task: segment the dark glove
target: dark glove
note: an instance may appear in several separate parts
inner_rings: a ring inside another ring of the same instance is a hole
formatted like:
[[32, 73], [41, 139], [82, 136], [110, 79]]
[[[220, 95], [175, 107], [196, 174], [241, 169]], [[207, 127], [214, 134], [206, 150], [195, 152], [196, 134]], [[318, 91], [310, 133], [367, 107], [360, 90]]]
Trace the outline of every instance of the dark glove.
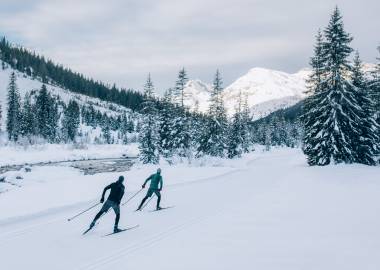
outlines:
[[143, 183], [142, 188], [145, 188], [145, 184], [144, 185]]
[[101, 198], [100, 203], [103, 203], [104, 202], [104, 198]]

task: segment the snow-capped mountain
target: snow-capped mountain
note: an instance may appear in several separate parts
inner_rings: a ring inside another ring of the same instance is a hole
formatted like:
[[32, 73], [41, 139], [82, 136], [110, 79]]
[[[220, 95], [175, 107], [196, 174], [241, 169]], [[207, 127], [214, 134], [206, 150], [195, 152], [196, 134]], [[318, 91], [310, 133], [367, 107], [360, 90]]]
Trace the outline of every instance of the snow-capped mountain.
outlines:
[[200, 80], [191, 80], [187, 82], [185, 90], [185, 99], [184, 101], [185, 105], [191, 108], [196, 111], [205, 112], [207, 111], [209, 103], [210, 95], [212, 87], [212, 85], [208, 84], [205, 83]]
[[229, 114], [233, 113], [240, 93], [248, 98], [248, 104], [252, 111], [254, 117], [259, 118], [279, 109], [288, 107], [293, 105], [305, 97], [306, 85], [305, 81], [309, 73], [309, 70], [302, 70], [294, 74], [273, 70], [261, 68], [253, 68], [245, 75], [241, 77], [225, 89], [223, 94], [225, 105], [228, 110]]
[[[306, 68], [292, 74], [280, 71], [256, 67], [251, 69], [248, 73], [239, 78], [234, 82], [223, 90], [223, 98], [228, 114], [232, 116], [238, 101], [238, 97], [241, 92], [243, 97], [247, 96], [248, 100], [248, 104], [252, 113], [253, 119], [258, 119], [264, 117], [274, 111], [292, 106], [306, 97], [306, 81], [311, 71]], [[202, 112], [206, 112], [209, 105], [210, 94], [212, 86], [198, 80], [188, 81], [185, 91], [186, 95], [186, 104], [194, 110], [195, 108]], [[363, 66], [364, 73], [368, 74], [374, 70], [375, 65], [366, 63]]]
[[[240, 93], [248, 98], [248, 104], [251, 109], [254, 118], [259, 118], [279, 109], [288, 107], [293, 105], [305, 97], [306, 84], [305, 81], [310, 71], [305, 69], [293, 74], [279, 71], [261, 68], [253, 68], [246, 74], [239, 78], [234, 82], [223, 90], [223, 98], [229, 115], [233, 114], [238, 101], [238, 97]], [[204, 83], [199, 80], [192, 80], [187, 83], [185, 91], [186, 100], [185, 104], [193, 109], [197, 109], [202, 112], [206, 112], [209, 105], [210, 96], [212, 85]]]

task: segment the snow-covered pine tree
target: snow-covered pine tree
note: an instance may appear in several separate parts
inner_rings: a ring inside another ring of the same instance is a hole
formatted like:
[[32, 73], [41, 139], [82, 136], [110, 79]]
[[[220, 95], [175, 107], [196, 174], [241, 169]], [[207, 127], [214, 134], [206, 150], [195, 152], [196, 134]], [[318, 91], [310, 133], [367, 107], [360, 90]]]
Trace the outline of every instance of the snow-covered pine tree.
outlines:
[[140, 132], [139, 140], [140, 160], [145, 164], [149, 163], [156, 164], [159, 162], [159, 148], [158, 119], [156, 105], [154, 98], [154, 86], [149, 73], [145, 86], [144, 84], [144, 101], [142, 105], [142, 113], [144, 114]]
[[102, 133], [103, 143], [110, 144], [114, 143], [113, 142], [111, 134], [110, 125], [107, 123], [106, 123], [102, 125], [101, 129]]
[[119, 130], [120, 136], [121, 141], [122, 139], [123, 144], [127, 144], [128, 142], [129, 124], [130, 121], [129, 120], [126, 114], [127, 113], [124, 113], [121, 118], [121, 122]]
[[8, 139], [16, 142], [20, 134], [21, 109], [21, 105], [20, 96], [17, 85], [16, 80], [16, 76], [13, 71], [10, 76], [10, 81], [8, 86], [7, 105], [7, 118], [6, 129], [8, 133]]
[[243, 153], [243, 148], [244, 138], [243, 138], [245, 130], [244, 129], [243, 117], [242, 108], [242, 96], [241, 91], [239, 94], [237, 106], [236, 105], [235, 112], [232, 122], [229, 127], [227, 141], [227, 154], [228, 158], [241, 157], [242, 151]]
[[93, 105], [91, 103], [88, 107], [84, 107], [82, 110], [82, 120], [88, 125], [94, 128], [98, 125], [97, 119], [97, 115]]
[[281, 114], [278, 116], [274, 117], [272, 121], [271, 122], [273, 134], [272, 132], [272, 140], [276, 146], [283, 146], [287, 145], [287, 138], [286, 123], [283, 115]]
[[47, 85], [43, 84], [39, 93], [36, 100], [36, 108], [38, 127], [38, 135], [39, 135], [46, 139], [50, 142], [55, 142], [57, 137], [56, 138], [57, 133], [58, 123], [59, 118], [58, 105], [54, 98], [50, 94], [47, 90], [46, 86]]
[[323, 62], [321, 87], [317, 87], [322, 91], [316, 91], [311, 98], [314, 105], [306, 112], [309, 119], [315, 119], [311, 127], [305, 128], [309, 133], [311, 129], [313, 139], [309, 142], [311, 145], [306, 146], [305, 149], [312, 149], [312, 153], [305, 151], [310, 165], [326, 165], [332, 163], [350, 163], [355, 162], [355, 147], [356, 139], [360, 132], [359, 126], [361, 121], [360, 116], [360, 107], [357, 98], [357, 89], [350, 83], [349, 76], [351, 67], [347, 59], [353, 50], [348, 44], [353, 40], [348, 33], [346, 33], [343, 27], [342, 17], [338, 8], [335, 8], [328, 25], [324, 32], [325, 39], [322, 44], [322, 52]]
[[222, 96], [222, 80], [219, 71], [217, 70], [214, 80], [213, 85], [213, 89], [211, 95], [210, 105], [208, 113], [208, 120], [201, 137], [198, 149], [198, 157], [201, 153], [215, 156], [224, 157], [227, 147], [226, 142], [226, 136], [228, 124], [227, 119], [226, 112], [223, 101]]
[[376, 160], [375, 156], [379, 153], [380, 139], [378, 134], [379, 130], [379, 126], [375, 119], [375, 103], [371, 99], [368, 83], [366, 80], [362, 71], [362, 62], [357, 51], [354, 58], [354, 64], [352, 72], [352, 85], [357, 88], [357, 99], [361, 110], [358, 111], [361, 121], [359, 125], [359, 133], [355, 144], [356, 162], [368, 165], [376, 165]]
[[188, 81], [188, 77], [185, 69], [183, 68], [179, 71], [178, 76], [177, 81], [176, 81], [172, 99], [178, 106], [172, 107], [174, 108], [173, 112], [172, 127], [172, 136], [173, 151], [178, 155], [182, 157], [189, 157], [190, 153], [191, 138], [190, 133], [190, 121], [187, 109], [186, 109], [184, 104], [185, 98], [185, 86]]
[[188, 83], [188, 78], [187, 73], [184, 67], [179, 71], [175, 87], [175, 92], [174, 94], [176, 102], [183, 108], [184, 106], [185, 95], [184, 91], [187, 81]]
[[129, 117], [128, 120], [127, 131], [130, 133], [135, 132], [135, 122], [133, 117]]
[[307, 157], [309, 165], [316, 165], [318, 162], [318, 153], [319, 149], [316, 149], [315, 146], [326, 147], [324, 143], [318, 135], [320, 131], [320, 125], [316, 126], [314, 117], [315, 117], [318, 106], [319, 99], [322, 99], [323, 76], [325, 61], [325, 56], [323, 52], [323, 36], [321, 31], [319, 30], [316, 36], [316, 43], [314, 47], [314, 54], [311, 58], [310, 63], [312, 71], [307, 81], [307, 93], [309, 96], [303, 101], [301, 120], [303, 123], [304, 128], [303, 145], [303, 151]]
[[31, 140], [31, 137], [35, 135], [36, 135], [37, 129], [37, 123], [35, 113], [34, 105], [32, 104], [31, 95], [30, 93], [26, 93], [23, 104], [22, 108], [21, 119], [20, 132], [21, 136], [28, 138], [30, 144]]
[[[374, 102], [375, 106], [375, 117], [378, 124], [379, 126], [380, 124], [380, 56], [377, 59], [377, 63], [375, 71], [373, 73], [373, 78], [371, 82], [369, 88], [370, 86], [371, 97]], [[380, 55], [380, 46], [378, 46], [377, 49]], [[380, 129], [378, 132], [378, 136], [380, 137]]]
[[78, 133], [78, 129], [80, 124], [80, 111], [78, 103], [75, 100], [71, 100], [68, 105], [65, 109], [64, 112], [64, 116], [62, 121], [62, 125], [64, 133], [64, 137], [70, 141], [74, 141]]
[[174, 148], [174, 141], [173, 137], [174, 133], [174, 117], [175, 119], [174, 113], [177, 109], [173, 103], [173, 96], [172, 89], [168, 89], [165, 93], [162, 102], [162, 109], [160, 110], [159, 133], [160, 141], [159, 146], [160, 144], [160, 153], [164, 158], [169, 159], [173, 156]]
[[273, 137], [272, 134], [273, 134], [272, 125], [270, 125], [269, 123], [264, 126], [264, 143], [266, 151], [269, 151], [272, 145], [273, 145], [272, 138]]
[[38, 125], [38, 135], [42, 136], [43, 138], [47, 138], [49, 133], [48, 128], [49, 130], [49, 126], [48, 122], [50, 107], [49, 109], [50, 104], [49, 99], [49, 94], [45, 85], [43, 84], [38, 94], [36, 101], [36, 109]]
[[191, 143], [190, 147], [194, 153], [199, 147], [200, 138], [202, 138], [204, 128], [206, 125], [207, 121], [207, 117], [205, 114], [198, 112], [194, 112], [192, 116], [190, 126], [191, 134]]
[[191, 130], [190, 131], [191, 124], [190, 126], [191, 121], [189, 116], [188, 111], [185, 107], [181, 107], [175, 106], [173, 112], [174, 116], [172, 124], [172, 139], [173, 147], [175, 154], [181, 157], [186, 157], [190, 158], [191, 153], [190, 152], [191, 138], [190, 134]]
[[48, 138], [49, 142], [54, 143], [55, 143], [61, 140], [60, 139], [58, 133], [59, 125], [59, 121], [60, 117], [58, 100], [54, 97], [52, 97], [49, 93], [49, 102], [50, 106], [48, 122], [48, 129], [49, 133], [48, 134]]
[[250, 111], [248, 104], [248, 95], [244, 95], [244, 101], [242, 107], [242, 139], [243, 137], [242, 148], [244, 153], [248, 153], [250, 150], [252, 143], [252, 135], [250, 131], [250, 124], [252, 120], [251, 114]]

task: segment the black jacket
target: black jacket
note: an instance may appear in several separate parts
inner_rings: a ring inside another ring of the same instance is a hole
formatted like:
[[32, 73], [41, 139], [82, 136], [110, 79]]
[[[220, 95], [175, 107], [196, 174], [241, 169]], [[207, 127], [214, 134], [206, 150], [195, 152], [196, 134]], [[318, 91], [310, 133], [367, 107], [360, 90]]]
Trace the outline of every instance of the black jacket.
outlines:
[[112, 201], [118, 204], [120, 204], [122, 197], [123, 197], [125, 188], [123, 184], [119, 182], [115, 182], [105, 187], [102, 196], [102, 200], [104, 200], [104, 198], [105, 194], [108, 189], [111, 189], [110, 194], [108, 198], [108, 200]]

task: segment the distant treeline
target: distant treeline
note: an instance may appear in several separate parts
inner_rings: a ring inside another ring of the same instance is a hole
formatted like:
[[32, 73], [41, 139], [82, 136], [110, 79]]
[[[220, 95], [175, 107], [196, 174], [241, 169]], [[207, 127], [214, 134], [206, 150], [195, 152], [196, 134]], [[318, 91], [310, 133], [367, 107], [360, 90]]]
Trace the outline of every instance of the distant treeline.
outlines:
[[30, 51], [22, 47], [15, 46], [9, 42], [3, 37], [0, 42], [0, 59], [4, 62], [8, 63], [11, 67], [30, 76], [41, 79], [45, 83], [52, 83], [76, 93], [81, 94], [122, 105], [135, 111], [140, 110], [143, 99], [143, 95], [142, 94], [130, 89], [118, 89], [115, 85], [111, 87], [104, 84], [104, 83], [87, 78], [80, 73], [74, 72], [70, 69], [54, 63], [51, 60]]

